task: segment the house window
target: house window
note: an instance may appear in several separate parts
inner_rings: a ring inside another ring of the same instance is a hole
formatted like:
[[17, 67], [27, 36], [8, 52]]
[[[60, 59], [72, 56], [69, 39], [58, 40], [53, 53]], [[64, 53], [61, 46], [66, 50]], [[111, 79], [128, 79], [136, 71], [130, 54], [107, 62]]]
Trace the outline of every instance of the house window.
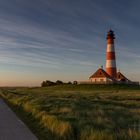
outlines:
[[101, 82], [105, 81], [103, 80], [105, 79], [100, 79]]

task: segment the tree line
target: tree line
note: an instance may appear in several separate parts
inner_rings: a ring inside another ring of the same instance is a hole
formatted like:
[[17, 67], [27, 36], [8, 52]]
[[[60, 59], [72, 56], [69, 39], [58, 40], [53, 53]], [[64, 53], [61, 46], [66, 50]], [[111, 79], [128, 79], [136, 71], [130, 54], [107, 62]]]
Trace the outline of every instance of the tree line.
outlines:
[[76, 86], [77, 82], [78, 81], [74, 81], [72, 82], [70, 81], [66, 83], [60, 80], [58, 80], [55, 82], [49, 80], [45, 80], [47, 81], [43, 81], [41, 84], [41, 87], [45, 87], [58, 85], [69, 84], [75, 84]]

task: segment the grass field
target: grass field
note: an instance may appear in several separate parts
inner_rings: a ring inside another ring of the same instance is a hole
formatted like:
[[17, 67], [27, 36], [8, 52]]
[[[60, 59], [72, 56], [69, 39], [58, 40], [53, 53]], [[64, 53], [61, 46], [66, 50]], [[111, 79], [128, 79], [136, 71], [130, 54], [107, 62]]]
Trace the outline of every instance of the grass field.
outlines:
[[140, 87], [136, 86], [118, 85], [61, 85], [59, 86], [50, 87], [42, 88], [1, 88], [0, 94], [11, 107], [31, 129], [37, 136], [41, 140], [140, 140]]

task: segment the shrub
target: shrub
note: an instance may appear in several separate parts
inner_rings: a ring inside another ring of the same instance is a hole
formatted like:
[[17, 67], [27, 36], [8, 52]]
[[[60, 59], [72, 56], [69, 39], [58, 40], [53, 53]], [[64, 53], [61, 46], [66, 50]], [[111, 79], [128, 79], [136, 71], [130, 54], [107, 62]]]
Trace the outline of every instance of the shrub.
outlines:
[[41, 84], [41, 87], [53, 86], [57, 84], [51, 81], [47, 80], [45, 82], [44, 80]]
[[64, 83], [62, 81], [58, 80], [56, 81], [56, 85], [62, 85]]

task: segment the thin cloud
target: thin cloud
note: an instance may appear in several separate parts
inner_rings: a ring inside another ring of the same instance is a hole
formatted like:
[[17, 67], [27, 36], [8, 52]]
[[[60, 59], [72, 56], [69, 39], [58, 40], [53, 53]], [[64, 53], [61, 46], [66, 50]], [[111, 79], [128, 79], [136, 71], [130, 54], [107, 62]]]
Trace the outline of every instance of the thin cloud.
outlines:
[[[97, 67], [105, 63], [106, 39], [106, 33], [109, 27], [115, 29], [116, 40], [117, 64], [123, 67], [123, 63], [126, 67], [128, 63], [127, 59], [132, 62], [134, 67], [136, 67], [136, 71], [139, 71], [139, 52], [140, 50], [137, 44], [139, 44], [139, 25], [140, 21], [138, 17], [139, 9], [139, 1], [132, 2], [120, 1], [121, 0], [115, 1], [109, 0], [105, 1], [95, 0], [96, 1], [88, 0], [82, 0], [78, 1], [72, 0], [60, 0], [62, 1], [54, 0], [29, 0], [6, 0], [0, 2], [1, 7], [0, 8], [0, 64], [6, 65], [5, 69], [10, 68], [10, 65], [19, 66], [25, 69], [29, 69], [29, 67], [36, 68], [38, 67], [45, 70], [47, 74], [52, 75], [51, 71], [57, 70], [56, 75], [62, 74], [67, 75], [67, 72], [71, 73], [76, 73], [81, 70], [86, 71], [88, 76], [89, 71], [96, 70]], [[126, 70], [132, 66], [129, 63]], [[27, 72], [31, 74], [33, 69]]]

